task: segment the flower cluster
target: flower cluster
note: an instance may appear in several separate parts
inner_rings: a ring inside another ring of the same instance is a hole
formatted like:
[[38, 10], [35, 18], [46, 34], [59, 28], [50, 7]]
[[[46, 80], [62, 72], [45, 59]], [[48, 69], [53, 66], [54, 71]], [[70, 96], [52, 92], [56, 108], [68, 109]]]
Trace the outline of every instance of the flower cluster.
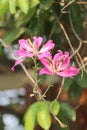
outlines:
[[15, 57], [16, 57], [16, 61], [14, 65], [11, 69], [13, 71], [14, 71], [14, 67], [22, 62], [28, 57], [35, 57], [41, 62], [44, 67], [41, 69], [39, 73], [40, 75], [45, 74], [54, 75], [54, 74], [64, 77], [72, 77], [78, 74], [78, 69], [74, 66], [70, 66], [70, 59], [69, 54], [68, 52], [64, 52], [64, 55], [63, 52], [61, 50], [57, 50], [59, 51], [54, 55], [54, 58], [53, 56], [52, 58], [51, 51], [54, 47], [55, 45], [52, 40], [48, 40], [44, 45], [42, 45], [43, 39], [42, 37], [38, 37], [34, 36], [33, 39], [33, 43], [29, 40], [25, 40], [23, 39], [19, 40], [19, 50], [16, 52]]

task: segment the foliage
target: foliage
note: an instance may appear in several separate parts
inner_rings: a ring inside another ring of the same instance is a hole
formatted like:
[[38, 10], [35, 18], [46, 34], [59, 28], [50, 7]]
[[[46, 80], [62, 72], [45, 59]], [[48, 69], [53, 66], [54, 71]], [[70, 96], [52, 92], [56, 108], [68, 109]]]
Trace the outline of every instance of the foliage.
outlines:
[[[49, 109], [47, 105], [43, 102], [37, 102], [35, 103], [29, 107], [25, 115], [24, 122], [25, 120], [25, 128], [26, 130], [30, 129], [28, 130], [33, 130], [36, 123], [35, 123], [37, 119], [38, 124], [44, 129], [47, 130], [50, 128], [51, 124], [51, 117], [49, 113]], [[32, 116], [32, 120], [31, 118]]]
[[[83, 15], [81, 11], [81, 6], [78, 4], [73, 3], [69, 5], [66, 8], [66, 5], [71, 1], [69, 0], [65, 0], [64, 2], [57, 0], [56, 1], [52, 0], [0, 0], [0, 29], [2, 29], [6, 30], [6, 34], [2, 37], [3, 41], [7, 44], [13, 44], [17, 43], [17, 40], [21, 38], [27, 39], [28, 38], [33, 39], [31, 38], [35, 35], [39, 36], [39, 35], [44, 37], [44, 42], [48, 39], [53, 39], [56, 44], [56, 48], [53, 51], [54, 56], [57, 50], [61, 50], [71, 52], [72, 56], [74, 53], [71, 65], [72, 64], [74, 59], [75, 63], [79, 68], [81, 71], [81, 66], [83, 66], [82, 60], [81, 60], [76, 52], [74, 55], [75, 49], [79, 46], [82, 41], [83, 44], [83, 40], [78, 36], [82, 36], [83, 24], [82, 26], [83, 19]], [[56, 116], [63, 122], [68, 125], [67, 120], [68, 119], [75, 121], [76, 119], [76, 114], [73, 108], [73, 107], [66, 103], [61, 103], [57, 101], [53, 102], [49, 101], [47, 101], [47, 105], [46, 103], [37, 101], [37, 102], [31, 105], [28, 109], [26, 113], [24, 118], [25, 124], [25, 130], [33, 130], [35, 126], [38, 123], [42, 128], [47, 130], [50, 129], [51, 124], [52, 122], [51, 118], [52, 114], [49, 109], [50, 106], [50, 108], [55, 116]], [[64, 89], [68, 91], [68, 95], [71, 99], [73, 97], [79, 99], [82, 93], [83, 89], [87, 87], [87, 83], [86, 82], [87, 78], [87, 74], [82, 67], [82, 71], [79, 74], [79, 75], [74, 78], [66, 78], [64, 84]], [[63, 129], [67, 130], [70, 128], [63, 128], [58, 125], [57, 126], [59, 130]], [[3, 49], [0, 45], [0, 54], [2, 53], [3, 55]], [[76, 59], [75, 55], [76, 55], [79, 60], [80, 66], [79, 65]], [[72, 46], [71, 48], [70, 42], [71, 40]], [[67, 38], [68, 40], [67, 36], [68, 34], [69, 39], [68, 41]], [[73, 52], [72, 48], [75, 48]], [[78, 52], [79, 54], [79, 49]]]
[[[66, 103], [60, 103], [55, 100], [56, 101], [50, 102], [52, 101], [48, 101], [47, 104], [41, 101], [40, 102], [36, 102], [33, 104], [28, 108], [24, 117], [25, 126], [25, 130], [33, 130], [35, 126], [36, 124], [37, 126], [37, 122], [43, 129], [48, 130], [50, 128], [51, 124], [51, 116], [50, 112], [49, 107], [52, 108], [52, 112], [57, 115], [57, 117], [61, 120], [62, 118], [62, 122], [66, 123], [67, 124], [66, 118], [68, 118], [73, 121], [77, 120], [76, 119], [76, 114], [74, 109], [73, 108], [73, 107]], [[66, 129], [62, 128], [65, 130], [68, 130], [68, 128], [64, 128]], [[62, 129], [61, 127], [59, 128]]]
[[73, 110], [73, 106], [72, 108], [69, 104], [65, 103], [61, 103], [61, 109], [65, 116], [68, 118], [73, 121], [76, 121], [76, 113], [74, 109]]

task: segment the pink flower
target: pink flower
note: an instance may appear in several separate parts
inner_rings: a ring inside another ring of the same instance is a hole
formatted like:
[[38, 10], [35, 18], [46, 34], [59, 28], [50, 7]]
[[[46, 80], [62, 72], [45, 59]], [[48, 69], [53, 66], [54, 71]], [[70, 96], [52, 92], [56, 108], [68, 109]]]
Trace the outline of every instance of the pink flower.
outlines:
[[44, 44], [41, 48], [41, 46], [43, 39], [42, 37], [38, 37], [34, 36], [33, 38], [33, 42], [32, 44], [30, 40], [25, 40], [23, 39], [19, 40], [19, 49], [16, 53], [15, 55], [16, 59], [16, 61], [14, 65], [11, 69], [13, 71], [14, 71], [14, 67], [24, 61], [27, 57], [31, 57], [35, 56], [39, 59], [43, 58], [44, 57], [49, 57], [47, 58], [51, 57], [50, 50], [52, 50], [54, 47], [55, 46], [52, 40], [48, 40], [46, 44]]
[[42, 58], [41, 61], [44, 66], [45, 67], [41, 69], [39, 73], [41, 74], [39, 75], [45, 74], [54, 75], [54, 74], [64, 77], [72, 77], [78, 74], [79, 71], [78, 70], [75, 66], [70, 66], [70, 60], [69, 53], [68, 52], [64, 52], [64, 55], [63, 52], [59, 50], [57, 54], [56, 53], [54, 57], [53, 58], [53, 59]]

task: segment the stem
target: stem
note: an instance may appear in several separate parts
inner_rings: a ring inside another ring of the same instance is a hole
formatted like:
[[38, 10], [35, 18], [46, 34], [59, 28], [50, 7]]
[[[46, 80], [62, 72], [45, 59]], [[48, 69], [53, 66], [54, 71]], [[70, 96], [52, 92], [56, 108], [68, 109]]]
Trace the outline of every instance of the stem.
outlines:
[[61, 9], [61, 13], [68, 13], [64, 10], [71, 5], [71, 4], [75, 2], [75, 0], [73, 0], [69, 2]]
[[56, 101], [58, 99], [60, 95], [63, 88], [65, 78], [63, 77], [61, 85], [58, 93], [55, 99]]
[[20, 64], [21, 66], [24, 71], [29, 79], [32, 83], [33, 87], [35, 83], [35, 82], [28, 72], [25, 67], [21, 62]]
[[[87, 2], [85, 1], [76, 1], [72, 4], [87, 4]], [[60, 0], [60, 2], [54, 1], [54, 3], [61, 4], [65, 4], [65, 2], [61, 2]]]
[[[50, 82], [47, 88], [43, 94], [42, 97], [46, 97], [46, 94], [51, 87], [52, 87], [54, 86], [50, 84], [52, 83]], [[51, 76], [50, 81], [52, 81], [52, 77]]]
[[[34, 81], [34, 79], [31, 77], [31, 75], [28, 73], [27, 69], [25, 67], [22, 63], [20, 63], [21, 66], [27, 77], [27, 76], [30, 82], [29, 82], [31, 86], [34, 89], [34, 88], [36, 86], [37, 83]], [[7, 46], [6, 43], [2, 39], [0, 39], [0, 42], [3, 45], [3, 47], [7, 48], [11, 54], [12, 53], [12, 49]], [[35, 96], [38, 99], [38, 96], [40, 100], [42, 96], [41, 96], [41, 89], [39, 87], [37, 87], [37, 93], [34, 93]], [[14, 56], [12, 56], [13, 59], [16, 60]], [[37, 94], [38, 93], [38, 94]]]
[[46, 97], [46, 94], [51, 87], [53, 87], [53, 85], [48, 85], [48, 86], [43, 95], [41, 96]]
[[48, 103], [43, 97], [42, 99], [47, 105], [50, 111], [50, 112], [54, 118], [59, 124], [61, 128], [66, 128], [67, 126], [67, 125], [63, 123], [55, 116]]
[[[31, 84], [30, 84], [33, 89], [34, 89], [35, 86], [37, 90], [37, 93], [34, 93], [35, 96], [37, 100], [42, 100], [43, 101], [47, 104], [50, 111], [54, 118], [59, 124], [62, 128], [64, 128], [68, 126], [64, 124], [55, 116], [50, 107], [46, 100], [42, 97], [40, 87], [39, 89], [38, 83], [37, 70], [38, 70], [37, 66], [36, 61], [34, 61], [36, 70], [35, 82], [29, 73], [28, 72], [24, 65], [21, 63], [20, 64], [26, 75], [29, 79], [31, 82]], [[2, 39], [0, 39], [1, 44], [6, 48], [10, 51], [8, 52], [12, 52], [12, 49], [11, 49], [6, 45]], [[14, 57], [13, 58], [14, 60]], [[15, 58], [15, 60], [16, 60], [16, 59]]]
[[38, 66], [36, 57], [34, 58], [32, 58], [34, 62], [34, 66], [35, 74], [35, 82], [33, 92], [37, 94], [37, 100], [41, 100], [42, 96], [38, 91], [39, 86], [38, 82], [39, 84], [38, 75]]
[[55, 116], [54, 117], [55, 119], [59, 124], [61, 128], [66, 128], [67, 126], [67, 125], [63, 123]]

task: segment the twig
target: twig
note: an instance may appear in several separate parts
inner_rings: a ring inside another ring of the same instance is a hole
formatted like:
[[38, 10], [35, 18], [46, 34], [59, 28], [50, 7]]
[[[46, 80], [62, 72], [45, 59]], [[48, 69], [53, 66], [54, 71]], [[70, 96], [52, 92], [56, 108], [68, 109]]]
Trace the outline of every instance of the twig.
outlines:
[[[64, 34], [69, 45], [73, 53], [74, 53], [75, 50], [74, 49], [68, 35], [63, 25], [59, 20], [55, 13], [54, 14], [55, 16], [57, 21], [61, 28]], [[75, 58], [80, 68], [81, 66], [82, 63], [82, 67], [84, 64], [84, 63], [79, 53], [80, 52], [77, 52], [77, 56], [75, 54]], [[87, 70], [83, 67], [84, 71], [87, 72]], [[78, 55], [78, 58], [79, 56], [80, 62], [79, 61], [77, 57]], [[81, 62], [81, 64], [79, 63]]]
[[[75, 51], [70, 40], [66, 31], [62, 23], [60, 23], [60, 25], [63, 31], [66, 38], [71, 49], [74, 54]], [[77, 56], [76, 55], [75, 54], [75, 58], [79, 66], [80, 65], [81, 66], [79, 62], [77, 57], [79, 57], [80, 60], [82, 65], [84, 66], [84, 63], [78, 51], [77, 54]], [[84, 71], [87, 72], [87, 71], [83, 66]]]
[[83, 43], [87, 43], [87, 41], [81, 39], [78, 34], [77, 34], [72, 21], [71, 14], [69, 12], [69, 19], [72, 30], [75, 36], [79, 41]]
[[57, 95], [55, 100], [57, 100], [59, 97], [62, 91], [65, 79], [63, 76], [62, 80], [61, 85], [59, 89], [59, 91]]
[[79, 45], [72, 55], [69, 57], [71, 58], [76, 55], [76, 52], [77, 54], [80, 49], [82, 45], [82, 40], [79, 44]]
[[9, 51], [10, 52], [12, 52], [12, 49], [9, 48], [1, 38], [0, 39], [0, 43], [1, 43], [3, 47], [7, 48]]
[[[85, 1], [76, 1], [72, 4], [87, 4], [87, 2]], [[60, 0], [60, 2], [56, 1], [54, 1], [54, 3], [61, 4], [65, 4], [65, 2], [61, 2]]]
[[79, 70], [80, 70], [86, 66], [87, 66], [87, 62], [85, 63], [80, 67], [79, 66]]
[[[76, 32], [74, 27], [73, 24], [71, 17], [71, 14], [69, 12], [69, 18], [71, 27], [74, 34], [79, 41], [80, 42], [78, 47], [77, 50], [70, 56], [72, 57], [77, 53], [78, 56], [83, 66], [84, 66], [84, 63], [78, 51], [79, 51], [82, 45], [82, 43], [86, 43], [87, 45], [87, 41], [82, 40], [78, 35]], [[84, 71], [87, 72], [87, 69], [86, 71], [85, 67], [83, 67]]]
[[66, 128], [67, 126], [67, 125], [63, 123], [55, 116], [54, 117], [54, 118], [59, 124], [61, 128]]
[[61, 122], [54, 114], [47, 101], [46, 100], [45, 101], [43, 97], [42, 99], [47, 105], [51, 113], [54, 118], [59, 124], [61, 128], [66, 128], [67, 126], [67, 125]]
[[[54, 115], [54, 114], [46, 100], [43, 98], [40, 92], [41, 91], [39, 87], [38, 89], [38, 96], [37, 93], [35, 93], [35, 97], [37, 98], [37, 96], [41, 97], [42, 102], [43, 101], [47, 104], [50, 111], [54, 118], [59, 124], [62, 128], [64, 128], [68, 126], [64, 124]], [[32, 80], [32, 85], [31, 85], [33, 89], [34, 87], [34, 86], [36, 83], [35, 82], [30, 75], [23, 64], [22, 63], [20, 64], [25, 73], [29, 79], [31, 82]], [[0, 39], [0, 43], [11, 52], [13, 51], [9, 48], [8, 47], [3, 41], [4, 40]], [[59, 93], [60, 93], [60, 92], [59, 91]]]
[[85, 1], [81, 2], [83, 1], [79, 1], [74, 3], [81, 4], [87, 4], [87, 2]]
[[[74, 49], [70, 40], [67, 33], [66, 32], [66, 31], [62, 23], [60, 22], [55, 13], [54, 14], [56, 19], [62, 30], [64, 34], [69, 45], [73, 53], [74, 53]], [[77, 56], [75, 56], [77, 62], [80, 67], [80, 64], [78, 60]]]
[[[21, 62], [20, 64], [21, 66], [24, 71], [29, 79], [32, 81], [32, 85], [31, 86], [35, 84], [35, 82], [32, 78], [27, 71], [25, 67]], [[10, 53], [12, 53], [12, 49], [7, 46], [5, 42], [1, 39], [0, 38], [0, 42], [3, 46], [4, 47], [8, 49]], [[14, 55], [12, 58], [15, 60]]]
[[[46, 97], [46, 93], [48, 92], [50, 88], [54, 86], [55, 85], [53, 85], [49, 83], [48, 87], [47, 88], [43, 94], [42, 97]], [[51, 79], [52, 81], [52, 78]]]
[[[71, 27], [74, 34], [79, 41], [80, 42], [78, 47], [76, 51], [74, 52], [73, 57], [74, 55], [74, 54], [78, 52], [80, 50], [82, 43], [87, 43], [87, 41], [82, 40], [78, 35], [75, 30], [71, 17], [71, 14], [69, 12], [69, 18]], [[72, 57], [72, 56], [71, 55], [71, 57]]]
[[61, 13], [68, 13], [70, 12], [66, 12], [65, 9], [71, 5], [71, 4], [75, 2], [75, 0], [73, 0], [69, 2], [61, 9]]
[[75, 110], [76, 110], [82, 106], [82, 104], [77, 105], [74, 109]]
[[36, 85], [35, 84], [35, 82], [28, 72], [24, 65], [21, 63], [20, 64], [22, 68], [26, 74], [28, 78], [32, 83], [32, 86]]
[[[33, 89], [34, 89], [36, 83], [35, 82], [32, 78], [30, 74], [28, 72], [24, 65], [21, 63], [20, 64], [21, 66], [29, 80], [30, 82], [31, 80], [30, 84]], [[11, 52], [12, 54], [12, 49], [8, 47], [2, 39], [0, 39], [0, 42], [3, 46], [4, 47], [8, 49], [10, 53]], [[38, 88], [38, 92], [39, 96], [43, 97], [41, 95], [41, 91], [39, 87]], [[15, 60], [14, 56], [13, 59]], [[38, 96], [36, 95], [35, 95], [36, 97]]]

